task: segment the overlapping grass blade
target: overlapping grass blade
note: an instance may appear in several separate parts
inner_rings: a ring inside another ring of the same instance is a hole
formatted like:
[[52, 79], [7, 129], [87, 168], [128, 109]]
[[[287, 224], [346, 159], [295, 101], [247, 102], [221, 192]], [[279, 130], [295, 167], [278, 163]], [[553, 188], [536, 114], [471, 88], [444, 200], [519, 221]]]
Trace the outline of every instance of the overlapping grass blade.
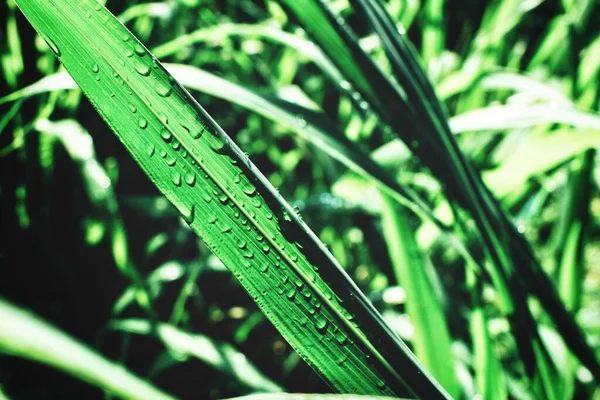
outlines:
[[77, 378], [87, 382], [119, 397], [131, 399], [143, 399], [170, 400], [174, 398], [163, 392], [129, 372], [121, 366], [104, 358], [83, 344], [51, 325], [22, 309], [0, 298], [0, 352], [20, 357], [47, 365], [61, 370]]
[[262, 374], [245, 356], [232, 346], [226, 343], [218, 343], [209, 337], [199, 334], [191, 334], [167, 323], [159, 323], [155, 328], [148, 320], [128, 319], [112, 321], [109, 326], [113, 329], [135, 334], [147, 335], [155, 331], [157, 335], [169, 350], [174, 353], [180, 358], [194, 357], [206, 363], [217, 370], [255, 391], [264, 392], [282, 392], [282, 388]]
[[[570, 174], [562, 217], [555, 236], [556, 240], [554, 244], [556, 261], [558, 265], [558, 285], [560, 294], [568, 309], [575, 313], [580, 309], [582, 301], [583, 285], [585, 275], [584, 262], [584, 250], [589, 231], [590, 217], [590, 203], [593, 189], [592, 174], [596, 151], [595, 149], [590, 149], [575, 160], [575, 165]], [[579, 364], [571, 355], [567, 355], [565, 370], [565, 389], [562, 395], [562, 399], [569, 399], [574, 397], [576, 373]]]
[[460, 398], [461, 389], [456, 377], [454, 366], [454, 358], [451, 347], [452, 341], [448, 328], [444, 310], [426, 273], [425, 262], [414, 237], [414, 233], [407, 215], [391, 198], [382, 194], [382, 220], [383, 232], [392, 263], [395, 277], [398, 283], [404, 288], [407, 298], [406, 308], [415, 332], [412, 344], [416, 355], [452, 397], [456, 399]]
[[[522, 358], [529, 373], [533, 374], [538, 363], [548, 364], [548, 370], [552, 369], [551, 362], [535, 328], [536, 324], [527, 306], [527, 289], [536, 295], [552, 317], [572, 350], [600, 378], [600, 366], [590, 350], [580, 329], [559, 299], [555, 289], [535, 259], [529, 246], [520, 235], [482, 184], [472, 167], [462, 154], [447, 125], [441, 107], [414, 56], [414, 51], [398, 31], [385, 11], [377, 1], [355, 0], [353, 4], [369, 22], [380, 37], [396, 73], [397, 78], [409, 99], [409, 104], [361, 50], [352, 34], [333, 14], [324, 3], [306, 0], [297, 2], [285, 2], [336, 63], [339, 69], [361, 90], [364, 85], [369, 86], [364, 93], [373, 103], [380, 114], [403, 138], [421, 159], [446, 186], [449, 194], [471, 212], [480, 231], [488, 253], [493, 261], [490, 273], [502, 297], [505, 310], [513, 321], [512, 325]], [[347, 53], [353, 54], [356, 61], [351, 65], [347, 65], [350, 61], [336, 55]], [[392, 95], [396, 100], [380, 102]], [[379, 96], [372, 99], [375, 87]], [[545, 390], [548, 394], [553, 388], [546, 386]]]
[[350, 395], [346, 395], [342, 394], [338, 395], [316, 394], [294, 394], [283, 393], [279, 394], [265, 394], [251, 395], [227, 399], [230, 400], [403, 400], [397, 398], [378, 396]]
[[472, 309], [469, 322], [470, 331], [473, 342], [473, 347], [474, 365], [476, 384], [478, 393], [483, 399], [498, 400], [503, 400], [507, 399], [507, 390], [504, 373], [495, 353], [493, 344], [488, 327], [488, 320], [484, 311], [481, 293], [483, 286], [482, 282], [476, 277], [476, 271], [471, 267], [467, 269], [467, 285], [471, 294], [471, 303]]
[[47, 1], [19, 0], [19, 6], [90, 100], [153, 182], [175, 206], [189, 225], [234, 274], [269, 319], [297, 351], [334, 389], [344, 392], [387, 395], [408, 393], [424, 398], [446, 398], [446, 394], [387, 325], [324, 247], [284, 200], [212, 119], [137, 40], [104, 8], [93, 0], [77, 1], [73, 0]]
[[[235, 103], [269, 119], [288, 126], [297, 134], [359, 175], [374, 183], [383, 191], [424, 220], [431, 221], [438, 229], [449, 237], [450, 241], [464, 258], [471, 260], [468, 251], [452, 233], [449, 227], [437, 218], [431, 209], [416, 193], [413, 189], [396, 181], [363, 151], [345, 137], [329, 119], [323, 114], [276, 97], [264, 95], [195, 67], [178, 64], [164, 63], [165, 67], [183, 86]], [[0, 103], [19, 100], [48, 91], [73, 89], [76, 85], [66, 71], [45, 77], [33, 84], [0, 99]]]

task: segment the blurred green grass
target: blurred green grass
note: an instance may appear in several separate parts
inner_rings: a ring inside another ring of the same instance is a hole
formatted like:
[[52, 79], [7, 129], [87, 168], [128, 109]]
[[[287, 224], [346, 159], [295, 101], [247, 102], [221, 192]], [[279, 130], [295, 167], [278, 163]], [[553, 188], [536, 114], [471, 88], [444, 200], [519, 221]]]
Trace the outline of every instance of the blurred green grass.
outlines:
[[[182, 1], [150, 3], [107, 1], [107, 5], [150, 49], [167, 49], [160, 60], [197, 67], [282, 105], [280, 99], [317, 112], [352, 150], [370, 156], [403, 186], [415, 192], [469, 249], [472, 260], [466, 260], [448, 235], [441, 235], [431, 222], [408, 213], [403, 219], [414, 234], [425, 274], [416, 279], [428, 279], [427, 301], [416, 297], [397, 269], [387, 231], [381, 228], [382, 200], [372, 179], [349, 172], [339, 157], [302, 133], [314, 122], [309, 118], [265, 118], [238, 99], [199, 91], [193, 94], [288, 200], [297, 206], [303, 217], [400, 336], [414, 346], [429, 346], [432, 351], [443, 350], [417, 327], [411, 304], [440, 304], [452, 341], [447, 368], [453, 369], [464, 399], [480, 393], [485, 398], [532, 398], [540, 395], [527, 379], [497, 288], [472, 263], [484, 265], [490, 261], [470, 216], [444, 197], [448, 182], [440, 181], [396, 137], [365, 99], [346, 90], [334, 61], [317, 49], [292, 15], [277, 1]], [[213, 368], [175, 352], [155, 335], [135, 335], [106, 329], [123, 318], [147, 318], [149, 312], [139, 307], [130, 293], [137, 276], [146, 281], [153, 301], [150, 313], [178, 329], [235, 345], [266, 377], [290, 392], [323, 392], [328, 390], [273, 329], [222, 265], [179, 219], [175, 210], [162, 198], [77, 90], [58, 90], [48, 84], [43, 93], [26, 100], [0, 106], [0, 197], [2, 216], [0, 296], [29, 309], [177, 397], [218, 398], [252, 393], [253, 389], [225, 369]], [[384, 3], [396, 23], [401, 24], [421, 56], [422, 64], [441, 100], [461, 148], [534, 251], [598, 354], [600, 342], [598, 319], [600, 266], [598, 184], [600, 172], [593, 150], [599, 143], [598, 115], [600, 58], [598, 49], [600, 26], [592, 17], [599, 7], [594, 1], [427, 1], [391, 0]], [[0, 5], [2, 75], [0, 98], [61, 70], [47, 47], [9, 0]], [[0, 382], [6, 395], [14, 399], [103, 396], [99, 391], [18, 359], [1, 356]], [[530, 299], [530, 309], [557, 369], [556, 398], [593, 398], [595, 386], [588, 370], [580, 367], [566, 351], [549, 318], [537, 302]], [[371, 34], [362, 17], [346, 0], [329, 3], [359, 36], [362, 47], [389, 77], [394, 71], [377, 37]], [[123, 276], [117, 272], [125, 265], [135, 265], [137, 273]], [[208, 33], [187, 41], [197, 29]], [[294, 35], [289, 41], [278, 30]]]

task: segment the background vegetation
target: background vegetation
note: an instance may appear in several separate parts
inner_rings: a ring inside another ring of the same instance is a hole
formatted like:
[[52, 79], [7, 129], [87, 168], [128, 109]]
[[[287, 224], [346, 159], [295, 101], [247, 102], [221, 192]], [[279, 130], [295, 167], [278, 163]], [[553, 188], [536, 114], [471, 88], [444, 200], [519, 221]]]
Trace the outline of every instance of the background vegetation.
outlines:
[[[0, 199], [2, 213], [0, 251], [0, 352], [0, 398], [28, 399], [104, 397], [104, 392], [71, 376], [76, 376], [110, 391], [110, 382], [79, 374], [76, 360], [112, 371], [97, 355], [110, 359], [177, 398], [223, 398], [261, 392], [323, 393], [330, 390], [275, 330], [230, 273], [186, 225], [176, 210], [164, 199], [67, 76], [42, 79], [62, 70], [49, 47], [20, 14], [12, 0], [0, 4], [2, 79], [0, 83]], [[494, 263], [464, 202], [446, 201], [466, 195], [429, 160], [411, 154], [421, 143], [401, 145], [393, 131], [416, 122], [398, 115], [391, 127], [370, 98], [344, 92], [343, 71], [319, 39], [319, 30], [295, 15], [292, 2], [183, 0], [152, 3], [109, 0], [106, 5], [161, 61], [179, 64], [171, 72], [185, 85], [279, 191], [298, 211], [392, 327], [411, 347], [434, 376], [457, 398], [548, 398], [548, 384], [558, 399], [598, 397], [592, 374], [569, 353], [552, 318], [533, 297], [527, 300], [555, 370], [550, 383], [536, 382], [519, 352], [501, 290], [473, 266]], [[596, 354], [600, 345], [600, 261], [598, 184], [600, 173], [594, 150], [600, 141], [599, 98], [600, 24], [592, 17], [600, 8], [596, 1], [527, 1], [389, 0], [384, 5], [415, 45], [422, 65], [441, 100], [462, 151], [471, 160], [516, 227], [529, 242], [568, 310], [572, 311]], [[401, 207], [380, 187], [383, 178], [349, 171], [349, 164], [368, 165], [355, 154], [367, 154], [436, 212], [436, 217], [453, 227], [451, 234], [442, 234], [430, 220]], [[387, 75], [401, 81], [392, 58], [372, 32], [357, 2], [331, 1], [330, 8], [345, 19], [360, 39], [360, 45]], [[343, 153], [319, 141], [318, 133], [343, 133], [354, 153]], [[37, 341], [67, 357], [66, 364], [38, 357]], [[135, 285], [146, 282], [152, 306], [140, 308]], [[30, 361], [31, 357], [69, 372], [64, 373]], [[64, 333], [88, 345], [79, 348]], [[129, 385], [136, 378], [120, 376]], [[189, 72], [183, 65], [201, 68]]]

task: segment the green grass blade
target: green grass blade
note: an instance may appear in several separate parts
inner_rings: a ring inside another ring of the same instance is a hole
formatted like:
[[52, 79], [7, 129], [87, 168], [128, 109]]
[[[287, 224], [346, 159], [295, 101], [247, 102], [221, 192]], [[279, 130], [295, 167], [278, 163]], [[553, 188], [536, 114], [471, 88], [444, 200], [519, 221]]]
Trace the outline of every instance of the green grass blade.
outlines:
[[113, 329], [136, 334], [148, 335], [154, 330], [166, 347], [180, 357], [195, 357], [250, 388], [256, 391], [265, 392], [279, 392], [284, 391], [281, 387], [266, 377], [236, 349], [227, 343], [218, 343], [205, 335], [188, 333], [170, 324], [160, 323], [154, 328], [148, 320], [127, 319], [112, 321], [109, 326]]
[[121, 398], [166, 400], [174, 398], [163, 392], [129, 372], [120, 365], [107, 360], [78, 341], [26, 311], [7, 302], [0, 297], [0, 352], [20, 357], [51, 366], [98, 387]]
[[387, 327], [380, 316], [315, 236], [241, 151], [210, 117], [143, 46], [101, 5], [92, 0], [79, 1], [73, 0], [44, 1], [20, 0], [18, 5], [116, 134], [152, 181], [175, 206], [189, 225], [234, 274], [267, 317], [306, 361], [337, 391], [385, 395], [409, 393], [428, 398], [446, 398], [444, 393], [398, 337]]
[[5, 393], [3, 390], [2, 385], [0, 385], [0, 400], [10, 400], [10, 399]]
[[424, 65], [426, 66], [438, 57], [439, 57], [444, 49], [444, 22], [443, 17], [445, 1], [443, 0], [426, 0], [424, 8], [424, 16], [422, 38], [422, 48], [421, 52]]
[[280, 394], [262, 394], [245, 396], [227, 399], [228, 400], [403, 400], [397, 398], [377, 396], [347, 395], [343, 394], [339, 395], [321, 394], [301, 394], [293, 393], [295, 394], [282, 393]]
[[[532, 375], [538, 371], [546, 371], [553, 376], [555, 370], [536, 329], [536, 322], [527, 305], [527, 291], [533, 292], [540, 300], [574, 353], [600, 378], [600, 364], [593, 354], [580, 328], [561, 302], [552, 283], [537, 261], [529, 244], [520, 234], [484, 185], [473, 167], [461, 151], [449, 128], [441, 106], [417, 61], [412, 48], [402, 33], [397, 32], [389, 16], [377, 0], [354, 0], [355, 6], [364, 11], [362, 15], [379, 35], [395, 72], [395, 77], [401, 84], [416, 112], [414, 118], [424, 126], [414, 151], [446, 185], [449, 194], [471, 213], [480, 233], [487, 252], [492, 262], [489, 272], [497, 289], [501, 292], [506, 310], [512, 321], [512, 329], [528, 373]], [[546, 394], [551, 392], [550, 380], [543, 380]], [[513, 28], [512, 22], [502, 20], [509, 30]], [[435, 162], [429, 158], [433, 155], [437, 156]], [[502, 35], [492, 33], [492, 38]]]
[[391, 259], [396, 279], [406, 292], [407, 300], [407, 311], [415, 331], [413, 343], [415, 354], [453, 398], [460, 398], [461, 389], [456, 377], [454, 366], [454, 358], [451, 347], [452, 341], [442, 305], [437, 297], [425, 270], [426, 266], [415, 239], [413, 230], [406, 215], [394, 200], [383, 194], [382, 199], [382, 218], [383, 232]]
[[524, 74], [509, 72], [495, 72], [482, 77], [478, 83], [478, 87], [487, 91], [500, 91], [509, 90], [521, 93], [525, 93], [535, 99], [543, 100], [550, 103], [563, 106], [573, 107], [573, 101], [567, 96], [563, 92], [557, 82], [546, 82]]
[[593, 188], [592, 175], [596, 151], [592, 148], [576, 159], [576, 165], [572, 172], [568, 188], [564, 214], [565, 227], [563, 239], [554, 246], [558, 251], [557, 257], [561, 260], [559, 271], [559, 291], [567, 307], [575, 313], [581, 306], [581, 298], [585, 273], [583, 256], [587, 231], [591, 217], [590, 212], [590, 205]]
[[[562, 223], [555, 242], [556, 258], [559, 263], [558, 278], [558, 284], [559, 292], [568, 309], [575, 313], [580, 309], [584, 290], [583, 284], [586, 272], [585, 270], [584, 249], [589, 236], [590, 206], [593, 188], [592, 174], [594, 165], [596, 150], [590, 149], [575, 160], [575, 165], [571, 172], [567, 190], [563, 215], [561, 219]], [[580, 364], [568, 353], [565, 367], [565, 388], [561, 398], [566, 400], [574, 397], [575, 383], [577, 369]], [[559, 346], [564, 347], [563, 342]]]
[[321, 50], [310, 41], [298, 36], [274, 27], [268, 26], [245, 24], [228, 24], [224, 23], [213, 27], [199, 29], [195, 31], [179, 37], [156, 47], [152, 51], [155, 56], [160, 59], [167, 57], [186, 47], [191, 46], [200, 42], [217, 42], [221, 41], [225, 38], [233, 36], [239, 36], [247, 38], [258, 38], [291, 48], [300, 54], [313, 62], [328, 76], [335, 82], [341, 82], [343, 79], [337, 67], [325, 56]]
[[463, 132], [489, 130], [493, 131], [528, 128], [537, 125], [558, 123], [557, 124], [567, 125], [582, 129], [589, 129], [600, 130], [600, 116], [590, 113], [586, 113], [572, 108], [558, 107], [554, 105], [518, 105], [496, 105], [472, 110], [455, 116], [451, 121], [456, 133]]
[[489, 334], [487, 323], [488, 322], [480, 305], [474, 308], [471, 314], [470, 321], [470, 329], [473, 340], [474, 364], [478, 392], [483, 399], [498, 400], [502, 400], [507, 399], [506, 386], [503, 377], [504, 374], [494, 352], [492, 341]]
[[[299, 136], [308, 141], [327, 154], [331, 156], [359, 175], [374, 182], [378, 187], [424, 220], [429, 220], [448, 236], [452, 236], [449, 228], [435, 216], [429, 206], [417, 195], [413, 189], [392, 179], [388, 173], [371, 160], [369, 156], [346, 138], [324, 114], [310, 110], [276, 97], [264, 95], [200, 69], [185, 65], [164, 63], [165, 68], [186, 88], [198, 91], [232, 102], [274, 121], [288, 126]], [[48, 91], [72, 89], [77, 86], [66, 71], [47, 76], [29, 86], [19, 90], [0, 99], [0, 103], [19, 100]], [[458, 239], [450, 237], [451, 242], [463, 256], [469, 259], [468, 252]]]

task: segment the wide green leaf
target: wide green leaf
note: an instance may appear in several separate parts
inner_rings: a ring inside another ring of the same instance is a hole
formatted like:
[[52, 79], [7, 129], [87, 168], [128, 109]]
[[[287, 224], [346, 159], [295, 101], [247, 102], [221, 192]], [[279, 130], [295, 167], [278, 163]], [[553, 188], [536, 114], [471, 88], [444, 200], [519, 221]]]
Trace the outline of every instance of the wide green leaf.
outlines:
[[175, 206], [187, 223], [234, 274], [267, 317], [306, 361], [337, 391], [368, 394], [399, 395], [407, 393], [426, 398], [446, 398], [446, 394], [423, 368], [401, 340], [387, 327], [380, 316], [315, 236], [245, 155], [182, 87], [162, 66], [104, 7], [92, 0], [78, 1], [73, 0], [45, 1], [19, 0], [18, 5], [99, 112], [152, 181]]

